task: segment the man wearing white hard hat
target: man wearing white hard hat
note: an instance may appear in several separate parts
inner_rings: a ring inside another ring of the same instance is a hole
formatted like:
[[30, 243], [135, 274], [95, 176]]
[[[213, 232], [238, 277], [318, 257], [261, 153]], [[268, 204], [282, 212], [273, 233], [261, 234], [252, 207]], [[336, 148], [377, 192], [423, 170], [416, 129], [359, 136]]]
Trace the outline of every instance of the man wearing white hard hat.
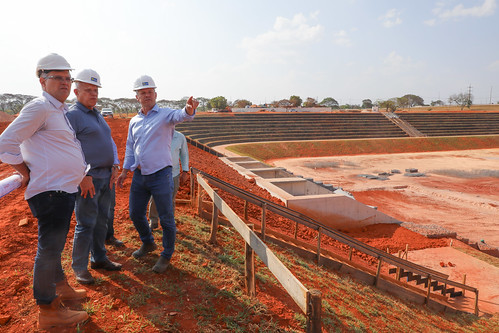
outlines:
[[77, 97], [77, 101], [70, 109], [67, 116], [76, 134], [77, 139], [81, 142], [86, 161], [91, 167], [87, 174], [80, 184], [78, 194], [76, 198], [75, 213], [77, 224], [75, 229], [72, 256], [72, 265], [77, 281], [82, 284], [93, 284], [95, 280], [88, 269], [89, 253], [91, 258], [91, 268], [112, 271], [121, 270], [122, 265], [111, 261], [107, 256], [105, 241], [107, 230], [107, 220], [112, 198], [112, 189], [117, 177], [119, 163], [116, 146], [111, 136], [111, 129], [95, 106], [98, 100], [98, 90], [101, 86], [100, 77], [97, 72], [91, 69], [85, 69], [76, 74], [74, 92]]
[[156, 204], [161, 226], [163, 230], [163, 237], [162, 241], [163, 249], [158, 260], [151, 270], [157, 273], [163, 273], [168, 267], [175, 248], [176, 228], [173, 210], [173, 200], [172, 159], [170, 147], [176, 123], [193, 120], [198, 103], [191, 95], [187, 102], [185, 108], [176, 110], [168, 108], [159, 108], [156, 102], [157, 95], [155, 82], [150, 76], [144, 75], [136, 80], [134, 84], [137, 99], [141, 105], [141, 110], [130, 120], [123, 169], [117, 181], [118, 186], [122, 187], [129, 171], [133, 172], [132, 184], [130, 189], [129, 206], [130, 216], [142, 242], [142, 246], [132, 254], [135, 258], [140, 258], [155, 250], [157, 247], [147, 220], [146, 213], [149, 200], [152, 196]]
[[38, 220], [38, 246], [34, 264], [33, 281], [34, 298], [39, 306], [39, 329], [46, 329], [56, 326], [63, 326], [82, 322], [88, 318], [86, 311], [72, 311], [61, 306], [61, 301], [82, 299], [86, 297], [86, 290], [74, 290], [67, 282], [61, 262], [61, 256], [66, 240], [74, 207], [78, 185], [85, 176], [86, 164], [80, 144], [66, 117], [68, 108], [65, 102], [70, 93], [72, 79], [70, 74], [71, 66], [62, 56], [52, 53], [40, 59], [37, 65], [36, 72], [43, 91], [42, 96], [33, 100], [24, 106], [19, 115], [0, 136], [0, 160], [10, 165], [22, 175], [22, 187], [26, 186], [25, 197], [33, 214]]

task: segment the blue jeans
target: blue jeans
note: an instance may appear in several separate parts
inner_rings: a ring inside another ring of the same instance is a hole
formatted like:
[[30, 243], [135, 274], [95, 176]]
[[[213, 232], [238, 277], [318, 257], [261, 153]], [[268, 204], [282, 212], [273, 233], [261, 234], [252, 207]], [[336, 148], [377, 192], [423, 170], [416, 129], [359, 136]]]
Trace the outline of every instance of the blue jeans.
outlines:
[[115, 185], [113, 184], [111, 191], [111, 201], [108, 214], [107, 229], [106, 240], [108, 240], [114, 236], [114, 216], [116, 200], [115, 195]]
[[76, 193], [71, 194], [60, 191], [48, 191], [36, 195], [27, 200], [32, 213], [38, 219], [38, 243], [37, 252], [35, 258], [33, 278], [33, 291], [37, 304], [50, 304], [56, 297], [56, 284], [66, 278], [61, 263], [61, 256], [66, 240], [70, 225], [71, 218], [75, 204]]
[[[157, 225], [159, 218], [157, 209], [154, 200], [150, 200], [149, 205], [149, 218], [150, 222]], [[178, 175], [174, 177], [173, 176], [173, 181], [174, 185], [172, 197], [173, 212], [175, 213], [175, 209], [176, 205], [175, 200], [179, 187], [179, 180], [180, 176]]]
[[108, 217], [111, 200], [111, 190], [109, 187], [110, 177], [105, 178], [93, 178], [93, 183], [95, 190], [95, 194], [92, 199], [89, 195], [84, 199], [80, 194], [82, 190], [79, 190], [76, 200], [75, 209], [75, 213], [77, 224], [75, 229], [72, 256], [73, 260], [72, 267], [74, 271], [82, 271], [88, 269], [88, 258], [91, 253], [91, 262], [99, 262], [107, 260], [105, 241], [107, 230]]
[[140, 169], [135, 169], [130, 190], [129, 204], [130, 216], [142, 242], [147, 243], [155, 242], [147, 220], [146, 214], [149, 200], [152, 196], [156, 204], [161, 226], [163, 230], [163, 237], [162, 244], [164, 249], [160, 255], [168, 259], [172, 257], [175, 248], [176, 228], [173, 211], [173, 201], [172, 197], [173, 189], [173, 182], [172, 178], [171, 167], [166, 167], [150, 175], [142, 175]]

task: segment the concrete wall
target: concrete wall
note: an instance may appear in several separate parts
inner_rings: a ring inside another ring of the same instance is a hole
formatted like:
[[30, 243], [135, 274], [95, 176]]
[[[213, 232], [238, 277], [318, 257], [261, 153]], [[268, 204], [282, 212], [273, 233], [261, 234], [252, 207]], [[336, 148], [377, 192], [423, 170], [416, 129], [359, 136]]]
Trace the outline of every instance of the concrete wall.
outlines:
[[226, 157], [220, 159], [248, 178], [254, 178], [259, 186], [265, 189], [274, 196], [283, 201], [288, 208], [298, 211], [334, 229], [345, 230], [364, 227], [371, 224], [388, 223], [402, 223], [396, 219], [385, 214], [372, 207], [359, 202], [353, 198], [339, 192], [335, 193], [309, 180], [294, 175], [281, 168], [273, 168], [263, 163], [247, 157]]

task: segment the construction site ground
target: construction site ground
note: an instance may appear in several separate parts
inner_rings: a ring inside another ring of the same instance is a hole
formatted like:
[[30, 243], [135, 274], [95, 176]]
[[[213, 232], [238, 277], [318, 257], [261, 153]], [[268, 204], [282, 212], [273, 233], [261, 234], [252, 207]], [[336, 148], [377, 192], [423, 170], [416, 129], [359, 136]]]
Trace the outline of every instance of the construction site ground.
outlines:
[[[331, 176], [330, 182], [352, 192], [359, 201], [376, 206], [382, 211], [399, 219], [419, 223], [436, 223], [440, 221], [457, 221], [465, 218], [480, 217], [489, 210], [497, 209], [498, 197], [493, 191], [498, 189], [497, 176], [464, 180], [459, 178], [431, 174], [421, 178], [400, 178], [401, 184], [393, 186], [388, 185], [398, 177], [389, 181], [367, 180], [353, 174], [371, 172], [362, 166], [354, 171], [350, 171], [350, 175], [339, 176], [337, 184]], [[31, 332], [36, 325], [38, 311], [32, 296], [32, 271], [37, 241], [36, 223], [23, 196], [24, 190], [16, 190], [1, 199], [0, 230], [0, 292], [5, 301], [0, 310], [1, 328], [9, 332]], [[431, 239], [396, 225], [376, 225], [362, 230], [350, 230], [349, 235], [379, 249], [388, 249], [395, 253], [409, 245], [409, 259], [445, 272], [461, 282], [460, 271], [467, 274], [466, 283], [480, 289], [480, 314], [499, 312], [497, 276], [497, 267], [479, 262], [462, 252], [449, 249], [451, 238]], [[190, 166], [194, 167], [261, 197], [278, 202], [270, 193], [244, 178], [213, 155], [189, 145], [190, 155]], [[91, 300], [102, 300], [103, 295], [110, 295], [116, 299], [104, 320], [94, 314], [85, 331], [110, 326], [115, 327], [117, 332], [126, 325], [125, 314], [128, 309], [121, 296], [123, 286], [118, 282], [113, 282], [87, 289]], [[127, 178], [124, 188], [116, 192], [116, 205], [115, 226], [117, 237], [124, 239], [137, 238], [128, 215], [128, 199], [131, 177]], [[124, 156], [128, 125], [128, 119], [108, 119], [121, 161]], [[280, 292], [266, 293], [266, 305], [269, 310], [292, 316], [293, 309], [285, 303]], [[420, 182], [428, 188], [435, 187], [437, 193], [448, 191], [450, 199], [440, 195], [438, 203], [431, 195], [417, 197], [409, 191], [416, 191], [409, 182]], [[136, 247], [128, 241], [124, 251], [128, 257], [118, 256], [116, 249], [110, 249], [110, 258], [124, 263], [124, 272], [131, 271], [137, 264], [128, 258]], [[178, 325], [184, 329], [193, 324], [188, 304], [180, 303], [177, 318]], [[456, 204], [455, 195], [461, 192], [468, 193], [470, 198], [479, 196], [485, 198], [490, 207], [467, 202], [460, 206]], [[276, 231], [293, 235], [289, 223], [268, 216], [268, 226]], [[241, 217], [243, 210], [243, 202], [223, 194], [223, 198]], [[494, 244], [492, 236], [497, 234], [497, 220], [494, 228], [485, 233], [477, 232], [477, 239], [482, 237], [486, 243]], [[139, 314], [148, 313], [165, 304], [156, 300], [141, 306]], [[64, 254], [65, 259], [70, 256], [75, 222], [73, 217]], [[480, 253], [465, 243], [454, 239], [453, 247], [476, 254]], [[0, 164], [0, 180], [12, 174], [12, 168], [5, 164]], [[193, 209], [187, 206], [178, 205], [177, 214], [195, 215]], [[348, 253], [346, 248], [325, 242], [324, 249]], [[181, 199], [189, 199], [189, 187], [182, 186], [177, 196]], [[251, 206], [248, 214], [258, 220], [261, 210]], [[134, 279], [161, 279], [149, 273], [141, 273]], [[321, 170], [311, 167], [309, 176], [319, 180]], [[75, 284], [74, 276], [70, 268], [66, 272], [71, 284]], [[418, 164], [412, 163], [406, 167], [417, 167], [423, 172], [429, 171]], [[400, 168], [403, 172], [405, 167], [389, 163], [389, 169]], [[490, 151], [491, 159], [498, 157], [499, 151]], [[92, 271], [97, 277], [106, 278], [105, 273]], [[9, 123], [0, 122], [0, 133]], [[375, 268], [375, 261], [365, 261], [371, 268]], [[306, 231], [300, 230], [299, 236], [308, 237]], [[275, 161], [276, 165], [292, 161]], [[353, 186], [357, 183], [366, 185], [358, 188]], [[354, 254], [354, 260], [365, 259]], [[176, 256], [173, 260], [174, 267], [179, 260]], [[431, 218], [441, 216], [447, 213], [437, 221]], [[444, 262], [448, 267], [441, 267], [439, 262]], [[477, 231], [482, 223], [477, 223], [475, 227]], [[151, 332], [158, 330], [151, 328], [144, 331]], [[189, 289], [193, 296], [197, 291]], [[183, 231], [184, 226], [179, 224], [179, 229]], [[452, 160], [447, 164], [456, 166]], [[295, 166], [287, 165], [290, 171]], [[426, 255], [427, 251], [438, 251]], [[312, 244], [314, 235], [309, 236]], [[456, 231], [462, 236], [461, 230]]]
[[[401, 221], [429, 227], [438, 226], [457, 234], [457, 239], [452, 240], [454, 248], [462, 244], [458, 239], [490, 251], [499, 247], [499, 149], [483, 149], [460, 151], [424, 153], [348, 156], [271, 160], [265, 162], [278, 167], [283, 167], [297, 175], [308, 177], [333, 185], [351, 193], [359, 201], [368, 205], [375, 206], [381, 211]], [[466, 283], [480, 289], [480, 310], [490, 312], [499, 312], [499, 268], [449, 247], [437, 247], [417, 250], [409, 248], [408, 259], [429, 268], [448, 274], [450, 279], [461, 282], [466, 273]], [[455, 303], [456, 307], [470, 307], [470, 300]], [[378, 176], [384, 173], [392, 174], [376, 179], [369, 179], [366, 175]], [[419, 177], [407, 175], [410, 168], [419, 173]], [[357, 236], [367, 238], [371, 237], [367, 234]], [[391, 173], [397, 170], [401, 173]]]

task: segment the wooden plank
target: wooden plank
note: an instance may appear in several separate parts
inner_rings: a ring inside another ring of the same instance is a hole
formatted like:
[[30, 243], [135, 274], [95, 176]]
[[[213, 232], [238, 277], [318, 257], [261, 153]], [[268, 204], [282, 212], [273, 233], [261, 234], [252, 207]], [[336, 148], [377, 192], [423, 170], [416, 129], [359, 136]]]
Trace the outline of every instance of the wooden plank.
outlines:
[[213, 190], [199, 174], [197, 178], [199, 183], [217, 206], [222, 214], [226, 217], [247, 243], [251, 246], [262, 262], [266, 265], [304, 313], [307, 313], [307, 294], [308, 290], [304, 286], [275, 255], [266, 245], [235, 213]]
[[201, 183], [200, 185], [198, 181], [198, 191], [197, 195], [198, 215], [201, 216], [202, 210], [202, 196], [203, 198], [202, 192], [202, 188]]
[[381, 257], [377, 259], [379, 260], [378, 262], [376, 275], [374, 283], [375, 286], [379, 285], [378, 284], [378, 282], [380, 278], [380, 274], [382, 265], [382, 259]]
[[[255, 258], [253, 249], [249, 245], [249, 244], [245, 242], [245, 281], [247, 294], [251, 297], [256, 297], [255, 272]], [[252, 225], [247, 226], [253, 230], [254, 226]]]
[[[278, 205], [247, 192], [232, 185], [224, 182], [212, 176], [195, 169], [197, 173], [202, 174], [207, 178], [209, 183], [214, 185], [238, 197], [248, 201], [256, 205], [261, 207], [265, 204], [267, 205], [266, 209], [282, 216], [296, 222], [295, 235], [298, 228], [298, 223], [317, 231], [319, 227], [323, 227], [323, 234], [328, 236], [349, 246], [356, 249], [361, 252], [377, 258], [382, 257], [384, 262], [395, 266], [418, 275], [427, 276], [431, 276], [433, 280], [466, 290], [476, 292], [478, 289], [463, 284], [448, 280], [448, 275], [438, 272], [397, 257], [358, 241], [348, 236], [336, 231], [324, 227], [318, 222], [300, 213], [285, 207]], [[406, 245], [406, 254], [409, 248]], [[404, 255], [407, 259], [407, 254]]]
[[306, 332], [309, 333], [321, 333], [321, 315], [322, 311], [321, 296], [321, 292], [315, 289], [311, 289], [307, 294], [307, 302], [310, 306], [308, 308], [306, 315], [307, 319]]
[[247, 200], [245, 200], [244, 203], [244, 220], [247, 221], [248, 221], [248, 206], [249, 204]]
[[215, 204], [213, 205], [212, 216], [211, 229], [210, 233], [209, 242], [213, 244], [217, 244], [217, 239], [216, 239], [218, 228], [219, 223], [218, 222], [218, 208]]
[[319, 228], [318, 231], [317, 249], [317, 265], [320, 266], [321, 250], [321, 229], [323, 228]]
[[262, 209], [261, 214], [261, 233], [263, 241], [265, 241], [266, 222], [266, 207], [267, 207], [266, 203], [263, 203], [261, 209]]

